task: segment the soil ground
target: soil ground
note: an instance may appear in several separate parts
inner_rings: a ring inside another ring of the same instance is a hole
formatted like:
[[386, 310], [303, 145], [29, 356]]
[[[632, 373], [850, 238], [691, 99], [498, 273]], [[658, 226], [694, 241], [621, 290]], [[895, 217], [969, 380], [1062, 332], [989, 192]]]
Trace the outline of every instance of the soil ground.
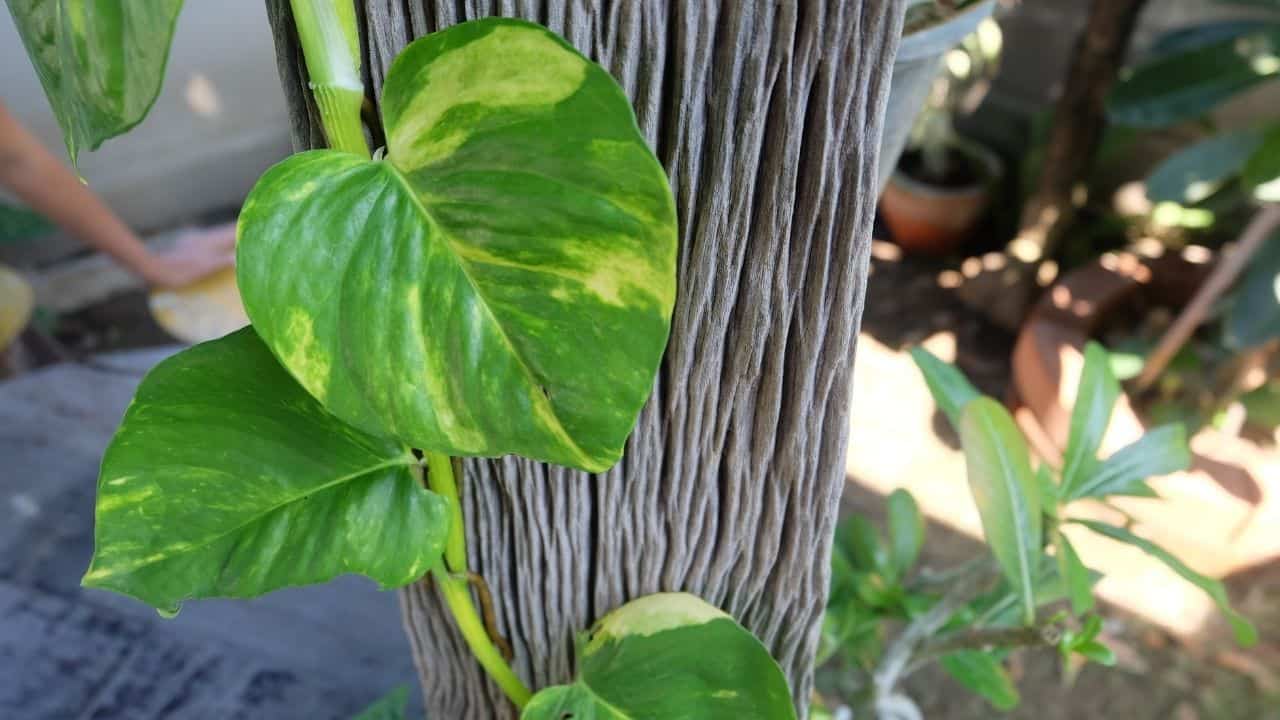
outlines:
[[[250, 603], [198, 603], [173, 622], [165, 622], [133, 603], [77, 587], [91, 548], [92, 486], [97, 459], [141, 371], [155, 359], [134, 354], [126, 370], [63, 363], [0, 384], [0, 446], [7, 463], [0, 476], [9, 519], [0, 526], [0, 616], [0, 660], [19, 671], [0, 677], [0, 716], [34, 718], [342, 717], [413, 674], [393, 598], [358, 582], [290, 592]], [[1179, 639], [1121, 609], [1105, 606], [1105, 638], [1121, 658], [1117, 669], [1086, 666], [1068, 683], [1055, 653], [1023, 650], [1010, 661], [1023, 701], [1008, 717], [1041, 720], [1108, 718], [1140, 720], [1280, 720], [1280, 563], [1279, 559], [1228, 579], [1233, 600], [1260, 627], [1262, 643], [1250, 651], [1235, 650], [1216, 625], [1191, 640]], [[862, 332], [894, 354], [940, 331], [954, 333], [957, 363], [986, 394], [1004, 397], [1013, 336], [989, 324], [936, 281], [944, 263], [899, 258], [878, 243]], [[49, 328], [59, 347], [32, 341], [38, 365], [125, 348], [151, 347], [172, 342], [148, 316], [145, 294], [136, 291], [60, 319]], [[905, 686], [931, 720], [974, 720], [1001, 716], [935, 669], [919, 672]], [[931, 521], [925, 561], [942, 567], [982, 551], [977, 541]], [[884, 497], [851, 478], [843, 501], [847, 510], [879, 517]], [[285, 607], [306, 609], [295, 625], [280, 625]], [[943, 424], [935, 422], [933, 443], [956, 444]], [[44, 408], [46, 419], [37, 421], [29, 408]]]
[[[1103, 605], [1104, 639], [1119, 655], [1118, 668], [1086, 666], [1068, 680], [1055, 652], [1039, 650], [1018, 651], [1009, 663], [1023, 700], [1018, 708], [1004, 717], [1032, 720], [1075, 720], [1079, 718], [1114, 718], [1128, 720], [1280, 720], [1280, 557], [1225, 579], [1234, 604], [1257, 625], [1262, 639], [1258, 646], [1244, 651], [1234, 646], [1221, 623], [1213, 622], [1193, 637], [1181, 639], [1121, 608]], [[965, 307], [953, 291], [939, 285], [938, 274], [954, 264], [898, 257], [892, 248], [876, 243], [862, 334], [876, 341], [873, 351], [897, 353], [943, 330], [955, 334], [956, 363], [983, 392], [1002, 399], [1009, 380], [1009, 359], [1014, 336], [986, 322], [979, 313]], [[912, 677], [905, 687], [930, 720], [975, 720], [1003, 716], [980, 699], [966, 692], [935, 666]], [[940, 568], [954, 565], [984, 550], [976, 540], [930, 520], [923, 562]], [[858, 512], [883, 523], [883, 496], [851, 475], [842, 503], [848, 512]], [[956, 446], [956, 439], [944, 422], [934, 422], [935, 436], [920, 441]], [[857, 415], [868, 410], [856, 404], [851, 456], [859, 452]], [[858, 363], [871, 362], [860, 347]]]

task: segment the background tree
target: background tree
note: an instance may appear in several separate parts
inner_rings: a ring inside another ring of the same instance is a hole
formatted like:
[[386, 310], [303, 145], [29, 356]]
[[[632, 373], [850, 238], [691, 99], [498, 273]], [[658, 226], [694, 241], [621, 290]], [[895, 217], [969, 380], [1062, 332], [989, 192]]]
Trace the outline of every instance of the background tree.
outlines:
[[[392, 57], [412, 39], [462, 21], [490, 15], [517, 16], [545, 24], [613, 73], [633, 101], [641, 128], [670, 175], [680, 219], [679, 291], [671, 339], [655, 390], [619, 465], [600, 477], [520, 459], [467, 461], [463, 491], [472, 567], [491, 587], [498, 629], [514, 649], [514, 668], [537, 688], [571, 676], [574, 636], [601, 614], [631, 598], [662, 590], [688, 590], [729, 611], [762, 639], [787, 673], [798, 707], [806, 707], [819, 628], [827, 593], [831, 539], [843, 484], [850, 372], [865, 290], [881, 120], [902, 18], [902, 0], [833, 0], [661, 2], [657, 0], [469, 0], [461, 2], [357, 0], [374, 145], [382, 143], [374, 105]], [[503, 717], [511, 707], [469, 654], [433, 587], [420, 584], [402, 591], [404, 618], [432, 717]], [[297, 149], [324, 146], [287, 0], [267, 0]]]

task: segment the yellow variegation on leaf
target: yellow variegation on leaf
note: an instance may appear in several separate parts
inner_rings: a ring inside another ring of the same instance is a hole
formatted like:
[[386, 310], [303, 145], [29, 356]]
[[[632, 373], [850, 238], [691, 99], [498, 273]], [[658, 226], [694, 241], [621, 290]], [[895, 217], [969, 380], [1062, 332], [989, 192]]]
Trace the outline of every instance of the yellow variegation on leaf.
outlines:
[[658, 593], [634, 600], [609, 613], [597, 623], [578, 652], [579, 675], [572, 684], [548, 687], [537, 693], [523, 710], [521, 720], [560, 720], [567, 718], [606, 720], [740, 720], [747, 717], [762, 720], [794, 720], [796, 715], [784, 675], [760, 641], [723, 611], [688, 593]]
[[651, 387], [668, 335], [675, 294], [676, 218], [667, 178], [637, 129], [630, 105], [612, 77], [545, 28], [517, 20], [487, 19], [456, 26], [413, 42], [388, 72], [381, 103], [388, 144], [386, 158], [371, 161], [350, 153], [316, 151], [295, 155], [269, 170], [249, 196], [239, 220], [238, 279], [248, 315], [267, 344], [300, 384], [337, 416], [369, 432], [390, 435], [412, 446], [451, 455], [494, 456], [512, 453], [594, 472], [615, 464]]

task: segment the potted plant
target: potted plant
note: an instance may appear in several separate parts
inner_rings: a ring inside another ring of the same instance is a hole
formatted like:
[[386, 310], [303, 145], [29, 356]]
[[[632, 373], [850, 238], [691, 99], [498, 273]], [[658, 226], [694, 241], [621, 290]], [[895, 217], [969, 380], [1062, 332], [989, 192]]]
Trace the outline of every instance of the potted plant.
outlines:
[[896, 163], [906, 145], [912, 121], [923, 106], [935, 78], [939, 73], [943, 56], [966, 36], [975, 31], [980, 23], [991, 15], [996, 0], [962, 0], [958, 2], [941, 0], [914, 0], [909, 2], [903, 28], [903, 33], [894, 62], [880, 148], [880, 164], [877, 174], [877, 191], [883, 190]]
[[[980, 102], [997, 68], [1002, 39], [998, 26], [988, 17], [978, 17], [973, 31], [965, 35], [958, 46], [946, 52], [942, 73], [933, 78], [908, 137], [901, 138], [907, 149], [900, 155], [892, 151], [884, 157], [896, 159], [896, 163], [886, 163], [881, 172], [889, 172], [880, 210], [894, 237], [909, 252], [940, 256], [953, 250], [968, 234], [987, 208], [991, 186], [1003, 175], [1002, 161], [989, 150], [956, 134], [953, 119], [958, 113], [971, 111]], [[932, 18], [953, 4], [937, 2], [914, 6], [908, 14], [908, 28]], [[973, 15], [961, 14], [952, 20], [974, 21]], [[973, 5], [967, 13], [979, 14], [984, 8]], [[909, 52], [911, 48], [910, 34], [904, 44]], [[898, 86], [891, 90], [891, 103]], [[894, 83], [899, 77], [896, 65]], [[937, 27], [922, 33], [937, 32]]]

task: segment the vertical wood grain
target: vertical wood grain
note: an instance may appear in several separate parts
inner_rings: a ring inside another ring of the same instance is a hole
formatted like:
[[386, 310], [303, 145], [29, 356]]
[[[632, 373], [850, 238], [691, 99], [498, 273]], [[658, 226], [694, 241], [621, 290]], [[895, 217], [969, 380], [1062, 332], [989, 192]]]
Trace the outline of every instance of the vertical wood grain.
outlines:
[[[688, 590], [729, 611], [762, 639], [788, 674], [798, 706], [806, 710], [819, 625], [827, 591], [831, 537], [843, 482], [850, 377], [867, 276], [877, 148], [902, 12], [902, 0], [358, 0], [370, 97], [376, 98], [392, 58], [411, 39], [464, 20], [491, 15], [518, 16], [546, 24], [610, 71], [632, 98], [641, 128], [670, 175], [680, 218], [679, 293], [670, 343], [654, 391], [619, 466], [599, 477], [518, 459], [467, 462], [464, 490], [471, 568], [485, 576], [494, 594], [501, 628], [515, 649], [514, 668], [534, 688], [565, 681], [573, 675], [573, 635], [625, 600], [657, 591]], [[503, 718], [515, 715], [470, 657], [431, 587], [419, 585], [401, 591], [404, 621], [420, 671], [429, 715], [434, 718]], [[299, 149], [322, 144], [285, 0], [267, 0]]]

